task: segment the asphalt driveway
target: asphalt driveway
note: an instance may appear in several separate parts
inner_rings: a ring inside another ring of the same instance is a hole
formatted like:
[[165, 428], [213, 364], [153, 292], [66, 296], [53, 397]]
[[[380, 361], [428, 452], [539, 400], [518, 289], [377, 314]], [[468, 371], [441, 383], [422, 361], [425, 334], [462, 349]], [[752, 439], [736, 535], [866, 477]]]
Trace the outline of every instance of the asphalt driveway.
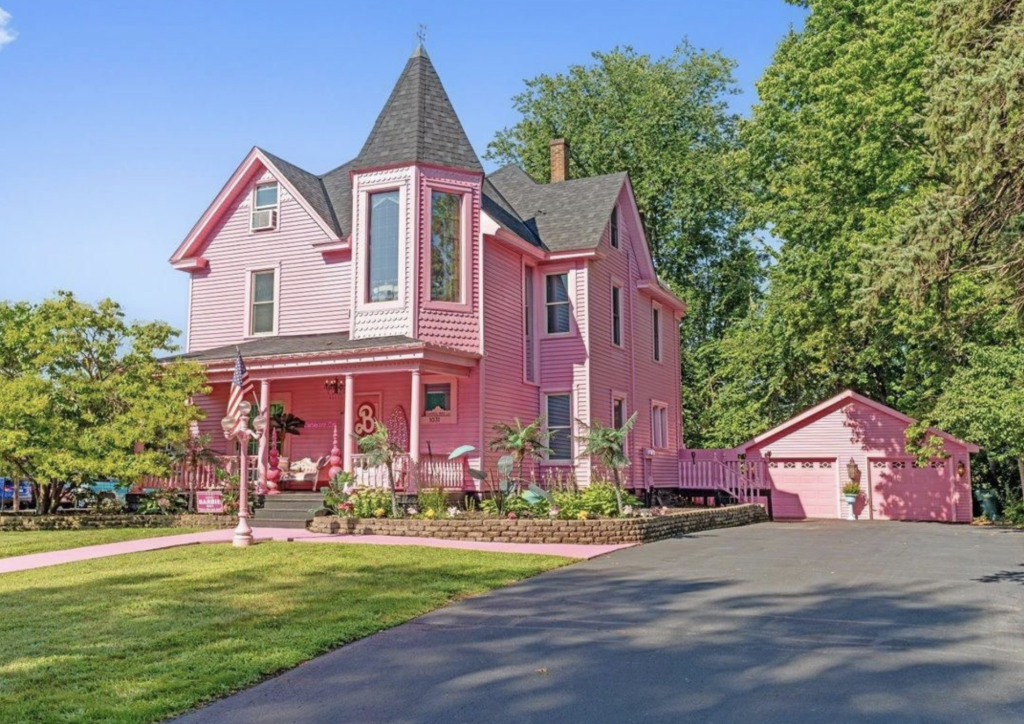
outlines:
[[176, 721], [191, 724], [541, 723], [655, 722], [838, 723], [1024, 722], [1024, 533], [959, 526], [838, 521], [794, 524], [769, 524], [708, 532], [614, 553], [442, 609], [415, 621], [345, 647]]

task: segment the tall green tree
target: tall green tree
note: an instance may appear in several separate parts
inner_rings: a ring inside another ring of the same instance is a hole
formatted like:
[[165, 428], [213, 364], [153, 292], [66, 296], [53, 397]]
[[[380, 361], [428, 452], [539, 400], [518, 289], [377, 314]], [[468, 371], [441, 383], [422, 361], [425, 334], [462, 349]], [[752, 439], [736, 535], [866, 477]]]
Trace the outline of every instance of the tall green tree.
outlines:
[[748, 205], [751, 223], [771, 233], [778, 242], [765, 298], [751, 306], [744, 320], [732, 326], [717, 347], [720, 363], [710, 403], [708, 443], [732, 445], [849, 386], [899, 407], [906, 403], [908, 368], [927, 373], [916, 361], [920, 351], [913, 333], [921, 323], [899, 299], [888, 299], [870, 324], [865, 324], [858, 307], [864, 288], [863, 265], [891, 235], [907, 208], [927, 187], [927, 152], [919, 133], [926, 97], [922, 80], [930, 48], [928, 24], [931, 0], [809, 0], [806, 24], [783, 39], [757, 87], [759, 100], [750, 119], [741, 125], [742, 165], [751, 193]]
[[653, 58], [628, 47], [593, 53], [593, 63], [572, 65], [563, 73], [540, 75], [526, 82], [526, 89], [512, 100], [522, 119], [497, 134], [488, 148], [487, 158], [520, 166], [540, 182], [549, 180], [549, 140], [560, 137], [569, 140], [571, 176], [580, 177], [628, 171], [658, 272], [689, 303], [682, 329], [682, 353], [688, 393], [685, 398], [688, 440], [699, 443], [707, 406], [699, 392], [708, 388], [719, 360], [710, 344], [720, 338], [731, 322], [744, 314], [751, 299], [759, 294], [761, 278], [760, 244], [742, 228], [744, 194], [736, 168], [738, 117], [728, 111], [727, 100], [736, 90], [732, 74], [735, 63], [721, 54], [697, 50], [684, 41], [669, 57]]
[[931, 26], [934, 49], [925, 80], [929, 97], [923, 114], [923, 132], [931, 153], [930, 173], [937, 183], [918, 204], [898, 243], [886, 258], [887, 284], [921, 300], [945, 303], [952, 281], [964, 277], [984, 286], [995, 280], [1005, 288], [1011, 304], [1005, 308], [1024, 316], [1024, 95], [1019, 91], [1024, 83], [1024, 5], [1017, 0], [936, 0]]
[[127, 322], [119, 305], [109, 299], [92, 306], [63, 291], [54, 298], [38, 304], [0, 302], [0, 446], [0, 464], [35, 484], [38, 513], [54, 512], [70, 488], [95, 479], [114, 478], [127, 483], [149, 474], [166, 474], [170, 468], [167, 447], [186, 438], [190, 423], [200, 418], [201, 410], [187, 403], [188, 398], [206, 390], [203, 367], [191, 362], [160, 363], [156, 353], [174, 351], [175, 330], [162, 322]]

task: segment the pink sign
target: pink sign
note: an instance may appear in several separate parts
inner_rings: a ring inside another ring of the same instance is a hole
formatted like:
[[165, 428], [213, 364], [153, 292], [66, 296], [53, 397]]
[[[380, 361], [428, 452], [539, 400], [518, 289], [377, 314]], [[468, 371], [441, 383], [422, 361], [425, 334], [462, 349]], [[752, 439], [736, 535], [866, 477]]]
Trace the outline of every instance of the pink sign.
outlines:
[[199, 490], [197, 493], [197, 510], [200, 513], [213, 514], [219, 514], [224, 512], [223, 494], [221, 490]]

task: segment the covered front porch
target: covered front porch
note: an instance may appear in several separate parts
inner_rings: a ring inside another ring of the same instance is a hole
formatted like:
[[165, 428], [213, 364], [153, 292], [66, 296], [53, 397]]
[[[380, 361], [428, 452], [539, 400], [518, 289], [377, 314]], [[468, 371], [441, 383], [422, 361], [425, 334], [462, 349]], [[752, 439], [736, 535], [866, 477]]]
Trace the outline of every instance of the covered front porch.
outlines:
[[[387, 426], [390, 438], [406, 451], [395, 466], [395, 487], [409, 494], [427, 486], [459, 490], [472, 487], [465, 460], [448, 461], [448, 453], [466, 443], [479, 446], [480, 426], [478, 356], [402, 337], [351, 341], [346, 334], [270, 338], [238, 345], [255, 390], [252, 406], [280, 419], [294, 416], [292, 432], [278, 430], [275, 438], [280, 482], [267, 477], [273, 460], [274, 425], [269, 425], [264, 435], [250, 444], [249, 477], [270, 494], [290, 490], [314, 490], [328, 483], [332, 467], [354, 474], [357, 483], [383, 487], [389, 482], [386, 468], [368, 466], [358, 449], [357, 438], [371, 432], [378, 420]], [[228, 404], [236, 347], [228, 347], [187, 355], [207, 365], [210, 393], [194, 401], [207, 412], [199, 431], [208, 434], [223, 456], [236, 456], [235, 443], [224, 440], [219, 425]]]

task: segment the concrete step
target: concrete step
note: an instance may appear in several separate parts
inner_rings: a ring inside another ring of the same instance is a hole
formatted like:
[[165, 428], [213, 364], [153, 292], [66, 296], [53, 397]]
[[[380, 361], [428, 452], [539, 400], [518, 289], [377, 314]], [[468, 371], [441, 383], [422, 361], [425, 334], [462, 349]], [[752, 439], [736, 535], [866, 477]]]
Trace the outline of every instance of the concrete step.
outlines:
[[285, 528], [302, 530], [306, 529], [308, 520], [294, 520], [288, 519], [256, 517], [251, 520], [251, 525], [256, 528]]
[[275, 502], [265, 501], [263, 508], [265, 510], [273, 510], [308, 511], [322, 507], [322, 501], [299, 501]]
[[265, 508], [257, 511], [256, 516], [258, 518], [288, 519], [293, 520], [307, 520], [312, 519], [313, 514], [307, 510], [279, 510], [275, 509], [269, 510]]

